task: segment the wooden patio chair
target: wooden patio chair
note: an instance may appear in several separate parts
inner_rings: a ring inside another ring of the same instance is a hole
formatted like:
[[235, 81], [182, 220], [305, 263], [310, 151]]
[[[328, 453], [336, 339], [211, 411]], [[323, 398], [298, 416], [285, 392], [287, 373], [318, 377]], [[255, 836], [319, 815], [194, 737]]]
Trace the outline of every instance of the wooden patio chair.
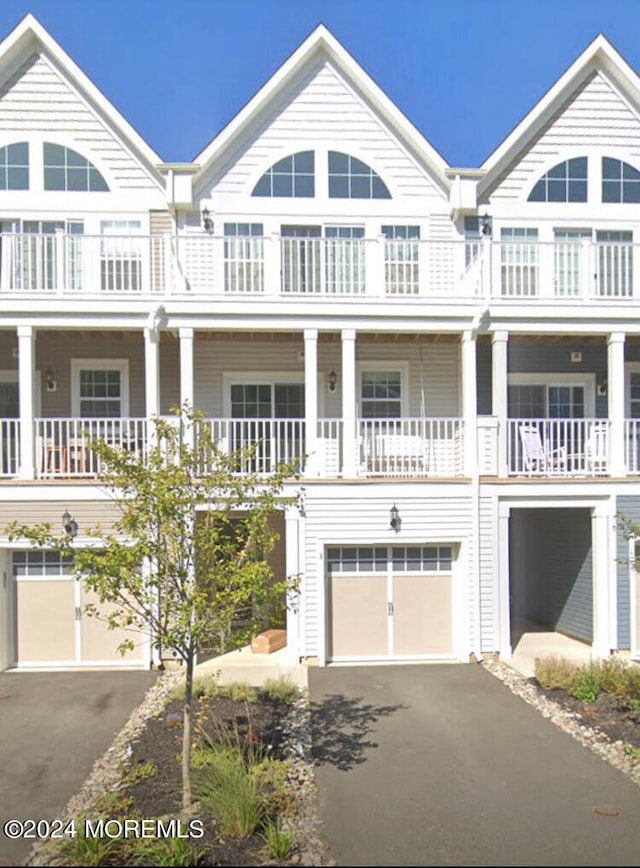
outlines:
[[533, 424], [522, 423], [519, 427], [519, 436], [521, 440], [523, 469], [529, 474], [567, 474], [567, 452], [564, 446], [555, 447], [543, 439], [539, 427]]

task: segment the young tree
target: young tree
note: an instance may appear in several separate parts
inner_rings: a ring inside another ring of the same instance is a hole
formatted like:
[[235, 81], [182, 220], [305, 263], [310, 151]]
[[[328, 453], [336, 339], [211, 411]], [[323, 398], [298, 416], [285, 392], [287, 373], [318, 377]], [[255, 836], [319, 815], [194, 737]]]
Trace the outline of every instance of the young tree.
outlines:
[[[184, 807], [191, 805], [190, 769], [194, 664], [198, 648], [207, 647], [222, 651], [241, 645], [270, 622], [278, 608], [282, 616], [287, 600], [291, 603], [297, 588], [297, 577], [276, 581], [266, 559], [278, 538], [270, 520], [276, 510], [297, 500], [282, 496], [284, 481], [298, 476], [297, 466], [283, 464], [267, 475], [254, 472], [263, 443], [225, 453], [215, 441], [209, 424], [186, 406], [176, 411], [175, 419], [155, 419], [152, 443], [144, 455], [117, 448], [98, 437], [90, 442], [100, 468], [98, 480], [112, 495], [118, 514], [109, 531], [98, 526], [88, 532], [95, 539], [93, 546], [78, 548], [70, 535], [55, 535], [50, 524], [32, 526], [13, 523], [7, 528], [10, 538], [26, 540], [40, 547], [48, 547], [74, 558], [74, 576], [97, 594], [100, 604], [111, 604], [107, 620], [110, 628], [123, 628], [136, 632], [149, 631], [157, 649], [172, 651], [185, 665], [185, 689], [182, 769]], [[120, 645], [122, 654], [135, 647], [132, 637]], [[99, 617], [99, 607], [87, 607], [88, 613]]]

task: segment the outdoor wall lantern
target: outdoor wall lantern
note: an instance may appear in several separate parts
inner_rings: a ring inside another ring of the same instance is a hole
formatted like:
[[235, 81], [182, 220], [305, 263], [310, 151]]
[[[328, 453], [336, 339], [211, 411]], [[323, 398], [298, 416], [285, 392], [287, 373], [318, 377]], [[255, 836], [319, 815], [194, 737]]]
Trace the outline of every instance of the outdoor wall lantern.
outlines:
[[390, 511], [390, 526], [395, 532], [399, 532], [401, 525], [401, 520], [397, 506], [394, 504]]
[[62, 516], [62, 522], [65, 533], [69, 535], [70, 537], [75, 538], [78, 532], [78, 524], [68, 511], [66, 509]]
[[204, 207], [201, 212], [202, 216], [202, 220], [203, 228], [208, 232], [212, 231], [213, 227], [213, 220], [210, 213], [209, 209], [206, 207]]
[[329, 392], [335, 392], [337, 384], [337, 374], [335, 370], [331, 370], [328, 376], [328, 388]]
[[492, 233], [492, 226], [491, 217], [486, 213], [480, 217], [480, 231], [483, 236], [490, 236]]
[[46, 387], [47, 391], [51, 392], [55, 392], [57, 388], [57, 382], [55, 378], [54, 373], [50, 367], [48, 367], [45, 372], [45, 379]]
[[597, 380], [597, 392], [598, 396], [606, 396], [608, 384], [606, 375], [600, 375]]

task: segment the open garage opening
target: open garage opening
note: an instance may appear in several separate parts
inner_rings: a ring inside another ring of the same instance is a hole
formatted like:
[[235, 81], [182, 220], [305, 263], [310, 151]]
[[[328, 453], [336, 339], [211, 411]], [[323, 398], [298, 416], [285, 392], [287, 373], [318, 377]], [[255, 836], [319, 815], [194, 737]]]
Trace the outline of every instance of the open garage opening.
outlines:
[[514, 664], [523, 666], [532, 675], [536, 658], [549, 655], [564, 656], [573, 659], [587, 659], [591, 654], [594, 635], [594, 568], [591, 509], [587, 508], [522, 508], [511, 510], [509, 527], [509, 586], [511, 645]]

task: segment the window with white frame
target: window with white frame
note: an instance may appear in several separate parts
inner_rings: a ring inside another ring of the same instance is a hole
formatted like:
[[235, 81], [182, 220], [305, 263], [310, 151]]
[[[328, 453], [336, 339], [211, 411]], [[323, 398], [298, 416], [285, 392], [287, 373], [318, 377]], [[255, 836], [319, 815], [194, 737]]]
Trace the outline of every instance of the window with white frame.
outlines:
[[29, 190], [29, 146], [28, 142], [11, 143], [0, 149], [0, 190]]
[[103, 176], [99, 171], [87, 158], [70, 148], [44, 141], [43, 146], [44, 180], [44, 189], [48, 191], [75, 191], [108, 192], [109, 188]]
[[109, 292], [130, 291], [142, 291], [142, 253], [141, 224], [139, 220], [122, 220], [101, 220], [101, 255], [100, 259], [101, 275], [101, 290]]
[[82, 418], [122, 418], [128, 414], [128, 360], [74, 360], [72, 362], [73, 406], [74, 414]]
[[640, 203], [640, 171], [629, 164], [621, 160], [608, 157], [602, 157], [602, 203]]
[[640, 366], [635, 366], [628, 369], [627, 390], [627, 397], [628, 405], [627, 414], [630, 419], [640, 419]]
[[262, 292], [264, 288], [264, 229], [262, 223], [224, 222], [224, 250], [225, 292], [235, 293]]
[[393, 546], [392, 551], [393, 572], [450, 572], [452, 567], [452, 546], [413, 546], [399, 547]]
[[362, 370], [361, 375], [360, 410], [362, 419], [393, 419], [402, 417], [402, 371], [390, 369], [386, 370]]
[[14, 578], [44, 578], [69, 577], [73, 570], [74, 559], [72, 555], [62, 555], [56, 551], [34, 549], [26, 551], [15, 551], [12, 555], [12, 574]]
[[268, 169], [258, 181], [253, 189], [252, 196], [259, 197], [288, 198], [312, 198], [315, 194], [315, 156], [314, 151], [303, 151], [288, 156], [280, 160]]
[[558, 164], [550, 169], [537, 181], [528, 197], [528, 202], [587, 202], [587, 185], [588, 161], [586, 156], [570, 159]]
[[413, 225], [383, 225], [380, 230], [385, 239], [385, 290], [388, 294], [399, 295], [419, 294], [419, 252], [420, 227]]
[[328, 168], [329, 198], [364, 199], [390, 199], [391, 195], [386, 185], [374, 170], [364, 162], [348, 154], [332, 151], [328, 152]]
[[503, 227], [501, 231], [501, 286], [502, 296], [515, 297], [535, 296], [538, 291], [538, 228], [518, 227]]

